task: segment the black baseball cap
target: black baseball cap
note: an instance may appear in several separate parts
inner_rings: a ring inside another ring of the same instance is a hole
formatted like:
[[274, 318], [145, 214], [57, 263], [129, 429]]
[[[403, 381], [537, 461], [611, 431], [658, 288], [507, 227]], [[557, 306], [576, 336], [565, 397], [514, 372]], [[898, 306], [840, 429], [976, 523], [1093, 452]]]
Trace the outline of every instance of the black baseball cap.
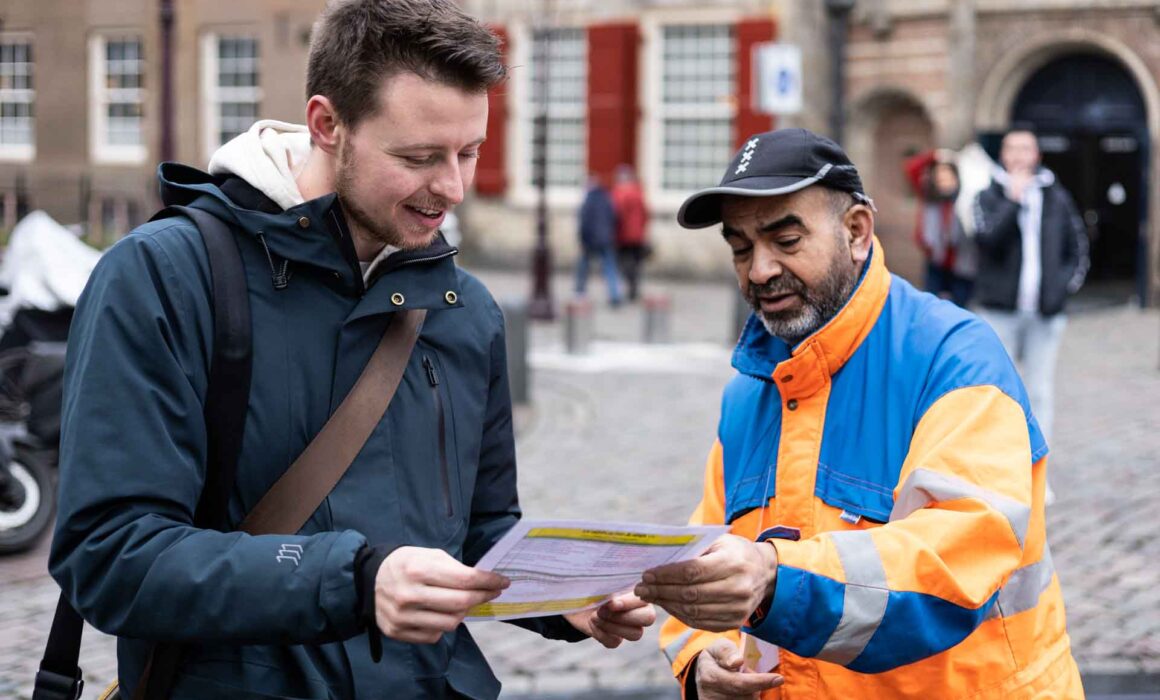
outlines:
[[850, 193], [858, 201], [873, 207], [873, 202], [863, 191], [863, 186], [857, 170], [841, 147], [831, 140], [801, 128], [792, 128], [761, 133], [748, 138], [732, 160], [718, 186], [704, 189], [690, 196], [680, 207], [677, 217], [680, 226], [692, 229], [708, 227], [721, 222], [721, 201], [723, 195], [758, 197], [788, 194], [816, 184]]

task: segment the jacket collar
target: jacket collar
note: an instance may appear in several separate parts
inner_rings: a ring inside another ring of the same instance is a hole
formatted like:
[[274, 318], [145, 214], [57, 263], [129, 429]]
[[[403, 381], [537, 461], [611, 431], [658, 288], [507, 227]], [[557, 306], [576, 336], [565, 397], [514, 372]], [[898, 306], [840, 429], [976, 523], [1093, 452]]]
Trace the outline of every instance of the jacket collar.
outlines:
[[262, 234], [271, 253], [283, 259], [315, 266], [343, 275], [354, 274], [341, 245], [335, 245], [331, 222], [336, 195], [331, 193], [283, 210], [250, 185], [230, 176], [213, 176], [186, 165], [164, 162], [159, 168], [162, 201], [166, 204], [194, 205], [234, 225], [238, 231], [255, 238]]
[[871, 248], [871, 252], [853, 292], [841, 310], [826, 324], [792, 348], [784, 341], [770, 334], [755, 314], [750, 315], [733, 355], [732, 364], [740, 372], [764, 379], [791, 380], [795, 385], [796, 395], [807, 395], [814, 392], [844, 365], [861, 344], [875, 324], [884, 306], [890, 288], [891, 276], [886, 268], [881, 244], [875, 236]]
[[[1036, 171], [1032, 179], [1032, 184], [1037, 187], [1042, 188], [1047, 188], [1053, 185], [1056, 179], [1053, 172], [1049, 169], [1043, 166], [1039, 166]], [[1004, 188], [1008, 187], [1010, 183], [1010, 174], [1000, 165], [992, 163], [991, 172], [992, 179]]]
[[[333, 192], [284, 210], [263, 193], [236, 176], [215, 176], [179, 163], [163, 163], [159, 168], [162, 199], [166, 205], [193, 205], [233, 224], [237, 230], [256, 239], [277, 259], [323, 269], [339, 278], [348, 292], [360, 294], [367, 292], [341, 204]], [[399, 289], [405, 300], [404, 304], [386, 304], [400, 308], [440, 308], [460, 305], [443, 300], [458, 297], [457, 276], [453, 259], [458, 251], [440, 235], [424, 250], [398, 252], [377, 266], [368, 286], [374, 287], [376, 280], [406, 270], [407, 290]], [[425, 281], [430, 283], [431, 293], [418, 293]]]

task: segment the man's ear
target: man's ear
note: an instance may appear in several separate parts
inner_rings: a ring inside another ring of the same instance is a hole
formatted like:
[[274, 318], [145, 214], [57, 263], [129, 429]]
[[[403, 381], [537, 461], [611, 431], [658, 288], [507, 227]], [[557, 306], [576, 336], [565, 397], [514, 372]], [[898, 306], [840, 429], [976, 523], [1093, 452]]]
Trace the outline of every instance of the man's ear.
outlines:
[[863, 264], [869, 256], [870, 249], [874, 234], [874, 217], [873, 210], [865, 204], [855, 204], [846, 211], [843, 221], [844, 226], [847, 232], [849, 245], [853, 262], [857, 264]]
[[312, 144], [333, 157], [337, 155], [344, 135], [345, 127], [339, 119], [332, 103], [326, 96], [314, 95], [309, 100], [306, 106], [306, 122], [311, 138]]

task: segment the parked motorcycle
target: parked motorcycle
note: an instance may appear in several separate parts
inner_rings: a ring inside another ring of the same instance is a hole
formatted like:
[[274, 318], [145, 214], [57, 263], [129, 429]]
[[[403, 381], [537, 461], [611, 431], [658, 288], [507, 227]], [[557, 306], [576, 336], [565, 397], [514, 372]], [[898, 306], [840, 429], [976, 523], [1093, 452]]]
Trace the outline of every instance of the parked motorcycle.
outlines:
[[0, 555], [30, 549], [51, 526], [56, 506], [56, 471], [60, 431], [62, 391], [66, 342], [73, 308], [100, 254], [39, 210], [24, 218], [13, 230], [0, 267]]
[[[19, 552], [32, 547], [52, 524], [55, 510], [57, 450], [60, 433], [60, 415], [65, 349], [65, 342], [35, 341], [21, 347], [13, 347], [0, 352], [0, 554]], [[55, 314], [71, 317], [71, 309]]]

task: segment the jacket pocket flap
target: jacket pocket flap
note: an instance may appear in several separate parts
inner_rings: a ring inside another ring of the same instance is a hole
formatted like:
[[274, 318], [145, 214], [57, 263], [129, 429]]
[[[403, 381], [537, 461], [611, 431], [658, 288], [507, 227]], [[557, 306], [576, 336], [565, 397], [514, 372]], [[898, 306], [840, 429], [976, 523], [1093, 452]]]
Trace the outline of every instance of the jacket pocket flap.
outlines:
[[887, 523], [894, 502], [892, 489], [861, 479], [819, 463], [815, 488], [815, 495], [825, 503], [829, 505], [857, 515], [878, 523]]
[[747, 513], [755, 509], [764, 507], [773, 496], [775, 489], [775, 479], [771, 476], [776, 470], [776, 465], [772, 465], [766, 469], [767, 473], [758, 473], [747, 477], [741, 480], [727, 492], [725, 507], [725, 524], [730, 524]]

